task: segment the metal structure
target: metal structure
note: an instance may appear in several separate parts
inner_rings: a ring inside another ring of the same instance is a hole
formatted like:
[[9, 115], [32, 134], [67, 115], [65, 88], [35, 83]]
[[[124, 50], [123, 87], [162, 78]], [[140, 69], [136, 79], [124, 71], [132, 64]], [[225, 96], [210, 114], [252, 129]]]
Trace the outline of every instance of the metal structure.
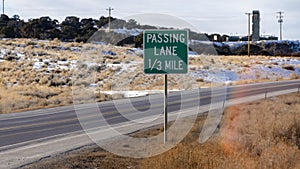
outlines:
[[164, 76], [164, 144], [167, 144], [168, 140], [168, 76], [166, 73]]
[[3, 16], [5, 13], [5, 5], [4, 0], [3, 1]]
[[283, 17], [283, 13], [284, 12], [280, 11], [278, 12], [277, 12], [279, 16], [277, 16], [278, 20], [279, 25], [280, 23], [280, 40], [282, 40], [282, 31]]
[[108, 17], [109, 21], [108, 26], [108, 31], [110, 31], [111, 25], [111, 11], [114, 10], [113, 8], [109, 7], [109, 8], [105, 10], [109, 11], [109, 19]]
[[258, 10], [254, 10], [252, 14], [252, 41], [259, 41], [260, 39], [260, 12]]

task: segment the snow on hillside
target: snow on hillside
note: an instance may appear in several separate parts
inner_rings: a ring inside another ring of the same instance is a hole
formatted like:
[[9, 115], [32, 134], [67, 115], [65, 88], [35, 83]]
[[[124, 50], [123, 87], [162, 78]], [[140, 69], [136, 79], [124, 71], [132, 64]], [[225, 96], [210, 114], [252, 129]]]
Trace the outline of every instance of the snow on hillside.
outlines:
[[111, 29], [116, 33], [125, 34], [126, 35], [137, 36], [142, 32], [145, 30], [139, 29], [129, 29], [123, 28], [119, 28], [117, 29]]
[[288, 78], [294, 75], [300, 77], [300, 59], [292, 58], [286, 58], [274, 57], [270, 59], [266, 57], [258, 61], [256, 59], [251, 62], [247, 62], [246, 67], [233, 64], [229, 63], [218, 71], [217, 72], [215, 68], [201, 69], [190, 71], [189, 75], [195, 78], [202, 79], [207, 82], [212, 82], [216, 78], [222, 79], [225, 82], [234, 82], [242, 80], [253, 80], [264, 79], [275, 80], [279, 78]]
[[215, 42], [214, 44], [215, 44], [217, 43], [219, 47], [221, 43], [222, 44], [221, 46], [229, 46], [230, 50], [234, 50], [239, 48], [245, 45], [247, 45], [247, 42], [226, 42], [222, 43]]
[[[30, 47], [20, 44], [13, 47], [6, 43], [0, 47], [0, 66], [6, 62], [16, 63], [19, 69], [29, 70], [38, 74], [53, 74], [57, 77], [60, 72], [69, 72], [78, 69], [79, 65], [94, 68], [100, 72], [99, 77], [88, 86], [97, 87], [100, 85], [108, 85], [105, 83], [111, 83], [118, 74], [124, 78], [128, 77], [128, 73], [140, 83], [135, 87], [139, 88], [141, 84], [150, 84], [144, 74], [140, 69], [143, 65], [143, 50], [139, 48], [121, 47], [116, 47], [103, 44], [87, 44], [87, 46], [79, 44], [73, 46], [68, 43], [53, 45], [51, 41], [38, 41]], [[231, 56], [218, 57], [222, 63], [223, 67], [218, 67], [218, 71], [214, 66], [208, 66], [203, 61], [206, 55], [199, 55], [194, 51], [189, 51], [190, 62], [188, 76], [202, 83], [209, 83], [217, 81], [226, 82], [236, 82], [242, 80], [254, 80], [265, 79], [274, 80], [296, 76], [300, 77], [300, 58], [294, 57], [250, 57], [236, 56], [230, 61], [226, 61]], [[245, 44], [245, 42], [232, 43], [234, 42], [223, 43], [195, 41], [191, 41], [190, 44], [201, 43], [217, 46], [228, 45], [231, 49], [235, 49]], [[98, 58], [87, 61], [79, 60], [83, 51], [92, 53], [99, 52], [104, 58]], [[299, 41], [282, 41], [281, 43], [293, 46], [293, 50], [299, 50]], [[125, 91], [124, 95], [130, 97], [134, 96], [145, 95], [145, 93], [138, 92], [126, 93]], [[262, 42], [257, 42], [265, 45], [274, 44], [274, 42]], [[58, 79], [70, 78], [64, 73]], [[12, 71], [7, 74], [10, 78]], [[211, 58], [207, 60], [211, 63]], [[20, 84], [16, 80], [15, 84]], [[126, 32], [126, 30], [121, 30]], [[26, 67], [21, 66], [26, 65]]]

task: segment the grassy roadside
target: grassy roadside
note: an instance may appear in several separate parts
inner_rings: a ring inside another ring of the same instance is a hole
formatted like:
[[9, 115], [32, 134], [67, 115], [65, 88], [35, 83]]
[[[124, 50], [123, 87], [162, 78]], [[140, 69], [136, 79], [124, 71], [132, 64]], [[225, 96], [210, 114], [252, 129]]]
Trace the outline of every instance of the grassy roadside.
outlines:
[[[38, 85], [29, 85], [9, 87], [3, 86], [0, 85], [0, 114], [14, 113], [32, 110], [36, 110], [46, 108], [50, 108], [62, 106], [73, 105], [72, 87], [53, 87]], [[112, 96], [107, 94], [95, 94], [95, 100], [99, 102], [104, 101], [112, 100]]]
[[[196, 168], [211, 169], [215, 168], [234, 169], [251, 169], [255, 168], [260, 169], [266, 168], [281, 169], [283, 168], [296, 169], [300, 168], [300, 94], [293, 94], [285, 95], [229, 107], [225, 111], [220, 127], [213, 137], [203, 144], [198, 142], [201, 127], [206, 119], [206, 116], [200, 116], [192, 129], [185, 139], [172, 149], [160, 155], [154, 157], [143, 159], [136, 159], [121, 157], [105, 151], [95, 146], [85, 148], [71, 152], [66, 153], [50, 158], [41, 160], [36, 163], [23, 167], [24, 169], [45, 168], [64, 168], [68, 169], [77, 168], [118, 168], [125, 169], [129, 168], [133, 169], [142, 168], [150, 169], [173, 168]], [[163, 128], [156, 128], [133, 134], [138, 137], [157, 134]]]

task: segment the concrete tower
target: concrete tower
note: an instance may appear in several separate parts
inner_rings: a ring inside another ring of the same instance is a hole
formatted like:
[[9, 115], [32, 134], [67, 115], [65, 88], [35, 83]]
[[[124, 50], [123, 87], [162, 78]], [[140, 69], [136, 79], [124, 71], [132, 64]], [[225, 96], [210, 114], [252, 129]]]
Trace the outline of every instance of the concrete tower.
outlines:
[[260, 38], [260, 12], [258, 10], [254, 10], [253, 12], [252, 19], [252, 41], [258, 41]]

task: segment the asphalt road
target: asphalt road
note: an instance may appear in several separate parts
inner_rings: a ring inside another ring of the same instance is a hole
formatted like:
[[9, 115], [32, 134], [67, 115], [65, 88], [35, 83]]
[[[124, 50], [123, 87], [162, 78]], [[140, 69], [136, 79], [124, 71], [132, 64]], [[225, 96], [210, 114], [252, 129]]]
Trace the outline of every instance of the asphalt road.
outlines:
[[[58, 108], [44, 109], [36, 111], [18, 113], [7, 115], [0, 115], [0, 152], [14, 147], [13, 145], [18, 146], [22, 143], [52, 136], [67, 134], [73, 132], [78, 132], [82, 131], [82, 128], [76, 114], [74, 106], [67, 106]], [[214, 98], [214, 101], [220, 101], [241, 98], [246, 98], [250, 96], [278, 91], [298, 88], [300, 84], [299, 80], [295, 81], [288, 81], [269, 83], [262, 83], [232, 87], [228, 87], [223, 90], [216, 88], [211, 91], [211, 89], [203, 89], [181, 92], [170, 93], [168, 100], [168, 110], [170, 113], [187, 108], [211, 104], [213, 94]], [[129, 120], [125, 117], [129, 117], [135, 120], [149, 116], [158, 115], [163, 113], [163, 95], [156, 95], [131, 99], [130, 100], [131, 104], [127, 104], [122, 100], [99, 103], [98, 106], [104, 118], [111, 125], [115, 125]], [[99, 112], [96, 112], [87, 105], [75, 107], [81, 112], [85, 112], [83, 123], [90, 124], [90, 128], [97, 127], [101, 127], [96, 118]], [[118, 103], [118, 107], [114, 105]], [[149, 100], [152, 100], [151, 105]]]

